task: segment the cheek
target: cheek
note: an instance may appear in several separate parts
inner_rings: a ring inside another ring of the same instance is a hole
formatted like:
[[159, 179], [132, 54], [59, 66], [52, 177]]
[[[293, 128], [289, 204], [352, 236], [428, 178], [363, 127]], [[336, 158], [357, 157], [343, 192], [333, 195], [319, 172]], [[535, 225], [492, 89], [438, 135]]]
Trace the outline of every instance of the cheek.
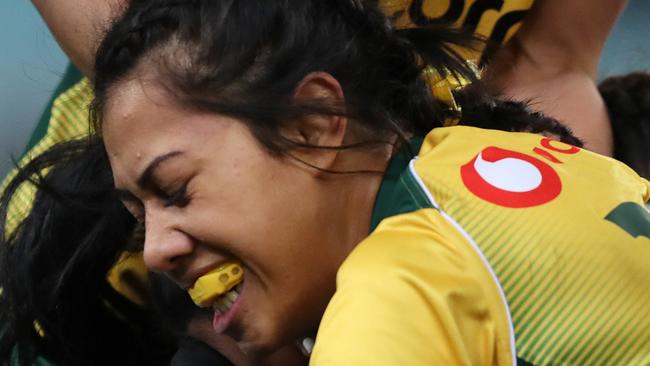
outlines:
[[203, 183], [199, 193], [208, 199], [207, 206], [215, 211], [212, 216], [232, 229], [237, 235], [244, 236], [260, 236], [270, 240], [287, 240], [286, 235], [302, 220], [314, 216], [305, 212], [311, 208], [308, 197], [308, 183], [303, 172], [292, 166], [275, 158], [257, 155], [242, 156], [211, 168]]
[[333, 274], [327, 273], [310, 261], [295, 257], [290, 262], [277, 261], [277, 276], [270, 279], [267, 287], [254, 287], [251, 292], [255, 294], [251, 307], [251, 313], [256, 315], [253, 319], [253, 324], [260, 324], [260, 333], [277, 340], [270, 343], [282, 344], [315, 333], [323, 313], [335, 289], [335, 278]]
[[256, 278], [247, 280], [247, 299], [245, 307], [246, 311], [244, 327], [246, 336], [242, 337], [263, 348], [273, 349], [283, 345], [292, 343], [302, 337], [314, 335], [326, 306], [334, 291], [334, 279], [329, 279], [316, 271], [304, 271], [304, 267], [292, 265], [301, 263], [284, 263], [278, 262], [276, 270], [282, 271], [283, 275], [278, 277], [262, 286], [258, 283]]

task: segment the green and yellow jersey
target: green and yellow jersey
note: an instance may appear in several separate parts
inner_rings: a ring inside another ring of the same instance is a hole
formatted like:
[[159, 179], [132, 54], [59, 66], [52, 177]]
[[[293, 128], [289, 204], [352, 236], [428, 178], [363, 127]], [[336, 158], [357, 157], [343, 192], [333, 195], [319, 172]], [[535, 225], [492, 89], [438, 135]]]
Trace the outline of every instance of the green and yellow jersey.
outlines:
[[650, 184], [620, 162], [538, 135], [487, 130], [461, 126], [433, 130], [424, 140], [415, 141], [412, 147], [418, 156], [410, 162], [399, 154], [392, 160], [376, 200], [371, 234], [355, 248], [337, 273], [337, 290], [322, 319], [310, 365], [338, 365], [650, 365], [650, 214], [644, 205], [650, 197]]
[[[88, 117], [88, 108], [92, 99], [91, 89], [87, 79], [83, 79], [56, 97], [53, 101], [48, 120], [38, 126], [34, 134], [40, 137], [31, 142], [27, 151], [21, 159], [18, 165], [23, 165], [53, 146], [58, 143], [82, 137], [88, 135], [89, 126]], [[12, 231], [31, 209], [36, 190], [32, 184], [23, 184], [16, 192], [12, 198], [12, 202], [9, 208], [6, 228], [8, 232]], [[8, 176], [2, 185], [2, 189], [16, 173], [15, 169]]]

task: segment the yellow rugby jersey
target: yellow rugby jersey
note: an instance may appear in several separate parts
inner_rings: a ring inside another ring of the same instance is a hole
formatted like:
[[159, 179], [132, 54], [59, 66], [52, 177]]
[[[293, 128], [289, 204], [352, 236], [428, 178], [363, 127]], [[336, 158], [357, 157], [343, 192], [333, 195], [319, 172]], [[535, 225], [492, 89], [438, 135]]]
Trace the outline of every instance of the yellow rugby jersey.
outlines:
[[379, 0], [380, 6], [398, 28], [415, 27], [429, 24], [433, 20], [442, 19], [458, 27], [462, 27], [474, 32], [488, 41], [487, 45], [477, 53], [469, 56], [474, 61], [483, 64], [497, 46], [503, 43], [517, 31], [524, 17], [535, 1], [533, 0], [402, 0]]
[[[50, 118], [45, 136], [37, 143], [21, 158], [19, 165], [25, 164], [48, 149], [58, 143], [82, 137], [87, 135], [89, 126], [88, 117], [88, 108], [93, 97], [90, 85], [87, 79], [83, 79], [53, 100]], [[23, 184], [14, 195], [9, 210], [6, 230], [10, 233], [27, 214], [31, 209], [36, 188], [30, 184]], [[1, 191], [15, 175], [16, 171], [12, 170], [3, 183]]]
[[419, 156], [409, 162], [400, 154], [393, 158], [380, 189], [373, 214], [373, 232], [353, 250], [337, 274], [337, 288], [320, 325], [310, 365], [625, 365], [650, 365], [650, 214], [644, 206], [650, 197], [650, 183], [619, 162], [548, 138], [528, 133], [513, 133], [460, 126], [436, 129], [412, 147]]

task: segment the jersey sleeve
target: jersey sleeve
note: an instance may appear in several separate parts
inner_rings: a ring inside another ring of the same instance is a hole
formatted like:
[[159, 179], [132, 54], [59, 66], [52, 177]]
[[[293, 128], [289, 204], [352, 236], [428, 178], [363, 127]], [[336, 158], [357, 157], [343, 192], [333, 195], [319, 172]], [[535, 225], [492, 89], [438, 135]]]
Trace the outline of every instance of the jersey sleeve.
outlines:
[[374, 233], [356, 247], [340, 269], [337, 278], [337, 290], [323, 316], [310, 362], [310, 366], [457, 365], [510, 365], [512, 359], [506, 311], [497, 287], [480, 257], [462, 235], [434, 209], [424, 209], [390, 218], [383, 221]]

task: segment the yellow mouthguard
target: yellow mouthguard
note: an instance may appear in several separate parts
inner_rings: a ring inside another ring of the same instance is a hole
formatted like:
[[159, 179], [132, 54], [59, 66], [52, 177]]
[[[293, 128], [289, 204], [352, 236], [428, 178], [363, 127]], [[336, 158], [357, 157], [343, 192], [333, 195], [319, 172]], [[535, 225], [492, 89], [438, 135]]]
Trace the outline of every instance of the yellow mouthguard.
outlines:
[[243, 269], [238, 262], [229, 262], [201, 277], [196, 281], [193, 287], [188, 290], [188, 292], [195, 304], [201, 307], [207, 307], [211, 305], [217, 297], [226, 293], [243, 281]]

